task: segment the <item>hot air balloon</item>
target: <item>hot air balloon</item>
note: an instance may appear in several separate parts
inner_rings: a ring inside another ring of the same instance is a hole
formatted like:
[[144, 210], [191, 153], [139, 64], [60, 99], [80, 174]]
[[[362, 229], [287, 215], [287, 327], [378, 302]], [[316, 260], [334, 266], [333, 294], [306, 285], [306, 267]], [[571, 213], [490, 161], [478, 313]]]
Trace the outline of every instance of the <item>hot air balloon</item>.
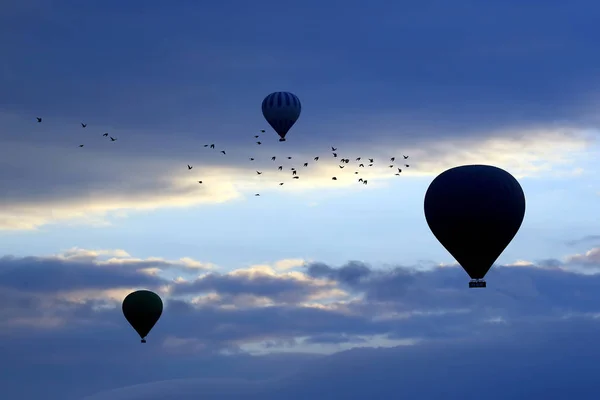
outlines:
[[263, 116], [280, 137], [279, 141], [282, 142], [286, 140], [285, 137], [288, 132], [295, 123], [299, 117], [301, 112], [301, 103], [297, 96], [289, 92], [274, 92], [265, 97], [262, 103], [262, 110]]
[[518, 232], [524, 218], [526, 203], [523, 191], [519, 183], [511, 174], [497, 167], [484, 165], [466, 165], [449, 169], [435, 178], [427, 190], [424, 201], [424, 209], [427, 222], [433, 234], [469, 275], [471, 279], [469, 287], [486, 287], [486, 283], [483, 279], [493, 264]]
[[142, 343], [146, 343], [145, 338], [159, 319], [162, 313], [163, 305], [161, 298], [154, 292], [146, 290], [138, 290], [127, 295], [122, 304], [122, 310], [126, 319], [139, 335]]

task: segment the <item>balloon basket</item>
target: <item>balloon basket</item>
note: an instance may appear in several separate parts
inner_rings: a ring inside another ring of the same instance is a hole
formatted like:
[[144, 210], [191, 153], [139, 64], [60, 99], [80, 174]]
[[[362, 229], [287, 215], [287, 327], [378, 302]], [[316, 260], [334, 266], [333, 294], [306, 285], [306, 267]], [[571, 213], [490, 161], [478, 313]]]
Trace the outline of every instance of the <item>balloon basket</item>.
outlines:
[[146, 341], [147, 340], [143, 339], [142, 338], [141, 343], [146, 343]]
[[486, 281], [482, 280], [471, 280], [469, 283], [469, 288], [486, 288]]
[[279, 142], [284, 142], [287, 140], [285, 138], [281, 138], [280, 137]]

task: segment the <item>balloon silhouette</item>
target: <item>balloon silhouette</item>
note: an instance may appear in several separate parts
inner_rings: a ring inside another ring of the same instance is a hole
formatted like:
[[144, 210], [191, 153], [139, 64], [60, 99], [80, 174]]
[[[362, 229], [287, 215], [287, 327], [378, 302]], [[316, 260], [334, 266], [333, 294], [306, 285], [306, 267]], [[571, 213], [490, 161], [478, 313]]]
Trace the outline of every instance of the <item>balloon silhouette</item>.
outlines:
[[138, 290], [127, 295], [122, 304], [122, 310], [126, 319], [139, 335], [142, 343], [146, 343], [145, 338], [149, 333], [161, 316], [163, 309], [163, 303], [160, 297], [154, 292], [146, 290]]
[[519, 183], [511, 174], [497, 167], [484, 165], [466, 165], [449, 169], [435, 178], [430, 185], [425, 195], [424, 206], [425, 217], [432, 232], [438, 240], [463, 268], [471, 278], [470, 287], [487, 287], [483, 279], [493, 264], [512, 240], [518, 231], [524, 218], [526, 205], [525, 196]]
[[285, 137], [288, 132], [295, 123], [299, 117], [301, 112], [301, 103], [297, 96], [288, 92], [274, 92], [265, 97], [262, 103], [262, 110], [263, 116], [280, 137], [279, 142], [286, 141]]

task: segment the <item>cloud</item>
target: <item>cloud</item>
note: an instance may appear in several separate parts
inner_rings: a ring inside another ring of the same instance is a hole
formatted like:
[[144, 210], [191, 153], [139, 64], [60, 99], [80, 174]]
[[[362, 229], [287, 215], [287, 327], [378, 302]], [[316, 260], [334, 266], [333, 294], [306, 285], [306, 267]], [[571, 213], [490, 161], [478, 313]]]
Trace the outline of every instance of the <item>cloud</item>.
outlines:
[[[263, 265], [225, 272], [197, 267], [205, 264], [192, 260], [136, 259], [123, 250], [97, 250], [73, 249], [54, 256], [20, 258], [7, 256], [0, 258], [0, 298], [3, 306], [0, 317], [0, 336], [7, 345], [0, 349], [2, 358], [11, 362], [17, 372], [31, 361], [23, 353], [34, 355], [39, 364], [60, 366], [66, 375], [52, 384], [66, 386], [74, 367], [102, 371], [107, 380], [93, 384], [83, 377], [80, 386], [71, 388], [80, 396], [91, 391], [161, 379], [198, 376], [229, 377], [225, 369], [207, 375], [205, 367], [198, 369], [198, 365], [230, 365], [253, 355], [249, 360], [262, 360], [259, 355], [285, 353], [290, 365], [300, 366], [304, 359], [298, 353], [328, 354], [355, 347], [410, 347], [428, 354], [436, 343], [476, 343], [484, 338], [491, 340], [539, 334], [541, 325], [564, 333], [566, 324], [594, 324], [600, 314], [599, 274], [588, 270], [585, 274], [572, 266], [572, 262], [582, 263], [581, 255], [566, 256], [563, 260], [516, 262], [509, 266], [495, 266], [487, 276], [488, 288], [481, 290], [468, 289], [468, 276], [457, 266], [431, 267], [400, 266], [381, 268], [355, 261], [339, 266], [310, 261], [301, 269], [278, 269]], [[165, 313], [149, 336], [148, 346], [140, 347], [135, 334], [120, 315], [119, 303], [130, 290], [140, 287], [154, 289], [165, 299]], [[245, 379], [251, 371], [263, 368], [270, 371], [251, 379], [267, 379], [278, 375], [266, 360], [261, 368], [249, 366], [238, 378]], [[141, 367], [152, 360], [163, 366], [151, 372], [137, 373], [132, 365], [123, 366], [124, 358]], [[217, 394], [223, 385], [212, 382]], [[50, 349], [65, 349], [60, 355]], [[280, 373], [292, 373], [284, 368]]]
[[[132, 212], [165, 208], [179, 208], [253, 198], [255, 192], [270, 197], [279, 192], [287, 194], [336, 188], [350, 191], [361, 190], [375, 190], [409, 178], [430, 177], [457, 164], [490, 163], [507, 169], [518, 177], [531, 176], [559, 176], [580, 173], [581, 166], [574, 162], [585, 160], [583, 152], [591, 145], [590, 135], [575, 128], [546, 128], [526, 129], [516, 128], [507, 131], [485, 132], [478, 138], [451, 136], [431, 139], [415, 137], [408, 146], [394, 140], [381, 144], [348, 146], [339, 156], [352, 159], [351, 163], [340, 169], [339, 162], [327, 153], [328, 145], [317, 150], [295, 143], [289, 160], [268, 142], [263, 147], [233, 139], [217, 144], [218, 149], [210, 151], [201, 146], [209, 139], [200, 140], [183, 135], [172, 144], [162, 145], [159, 135], [123, 131], [114, 133], [120, 140], [114, 143], [104, 143], [100, 134], [106, 127], [94, 128], [96, 136], [86, 133], [85, 139], [81, 136], [80, 127], [67, 127], [49, 122], [37, 125], [29, 120], [0, 113], [0, 128], [9, 132], [23, 132], [29, 125], [34, 131], [28, 139], [1, 136], [0, 188], [5, 194], [0, 205], [0, 229], [16, 230], [33, 229], [51, 223], [110, 224], [111, 219], [125, 217]], [[360, 168], [354, 158], [368, 156], [377, 159], [373, 167]], [[383, 161], [402, 154], [410, 155], [407, 169], [402, 163]], [[57, 142], [36, 142], [43, 132], [45, 136], [58, 137]], [[292, 179], [291, 168], [298, 169], [299, 180]], [[357, 184], [358, 177], [368, 180], [368, 186]], [[217, 152], [223, 147], [229, 153], [225, 156]], [[76, 148], [80, 141], [87, 143], [85, 148]], [[283, 160], [270, 161], [271, 155], [276, 155]], [[394, 176], [399, 166], [403, 176]], [[315, 155], [322, 156], [317, 163], [312, 160]], [[190, 172], [186, 167], [187, 163], [194, 167]], [[280, 164], [285, 171], [276, 171]]]
[[[469, 399], [479, 397], [484, 390], [488, 399], [539, 397], [593, 399], [596, 394], [594, 386], [589, 384], [594, 381], [596, 360], [600, 355], [594, 344], [599, 321], [579, 318], [574, 320], [546, 322], [541, 324], [523, 324], [513, 327], [511, 334], [503, 338], [498, 336], [482, 338], [472, 341], [441, 342], [389, 349], [355, 349], [313, 361], [296, 372], [283, 377], [255, 382], [233, 381], [225, 382], [196, 379], [166, 381], [134, 386], [86, 397], [85, 400], [134, 400], [138, 399], [165, 400], [174, 397], [184, 400], [196, 398], [200, 392], [207, 399], [233, 399], [242, 394], [249, 399], [304, 399], [325, 396], [338, 399], [375, 398], [411, 398], [418, 394], [419, 399], [437, 399], [444, 396], [456, 396]], [[494, 365], [493, 372], [486, 368], [481, 368], [483, 358], [487, 365]], [[479, 389], [465, 392], [465, 387], [472, 387], [474, 381]], [[578, 365], [578, 373], [574, 375], [570, 369], [574, 364]], [[548, 386], [549, 379], [554, 383]], [[529, 377], [525, 382], [523, 376]]]

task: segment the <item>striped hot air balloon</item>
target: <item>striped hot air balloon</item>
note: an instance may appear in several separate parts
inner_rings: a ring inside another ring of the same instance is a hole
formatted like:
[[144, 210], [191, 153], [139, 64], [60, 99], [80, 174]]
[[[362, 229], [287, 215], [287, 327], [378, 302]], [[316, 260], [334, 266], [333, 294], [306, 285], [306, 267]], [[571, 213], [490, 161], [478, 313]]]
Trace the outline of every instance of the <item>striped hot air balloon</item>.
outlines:
[[262, 103], [262, 113], [266, 120], [277, 133], [280, 137], [279, 141], [282, 142], [286, 140], [285, 137], [288, 132], [295, 123], [299, 117], [301, 112], [301, 104], [299, 98], [295, 95], [289, 92], [274, 92], [266, 96]]

